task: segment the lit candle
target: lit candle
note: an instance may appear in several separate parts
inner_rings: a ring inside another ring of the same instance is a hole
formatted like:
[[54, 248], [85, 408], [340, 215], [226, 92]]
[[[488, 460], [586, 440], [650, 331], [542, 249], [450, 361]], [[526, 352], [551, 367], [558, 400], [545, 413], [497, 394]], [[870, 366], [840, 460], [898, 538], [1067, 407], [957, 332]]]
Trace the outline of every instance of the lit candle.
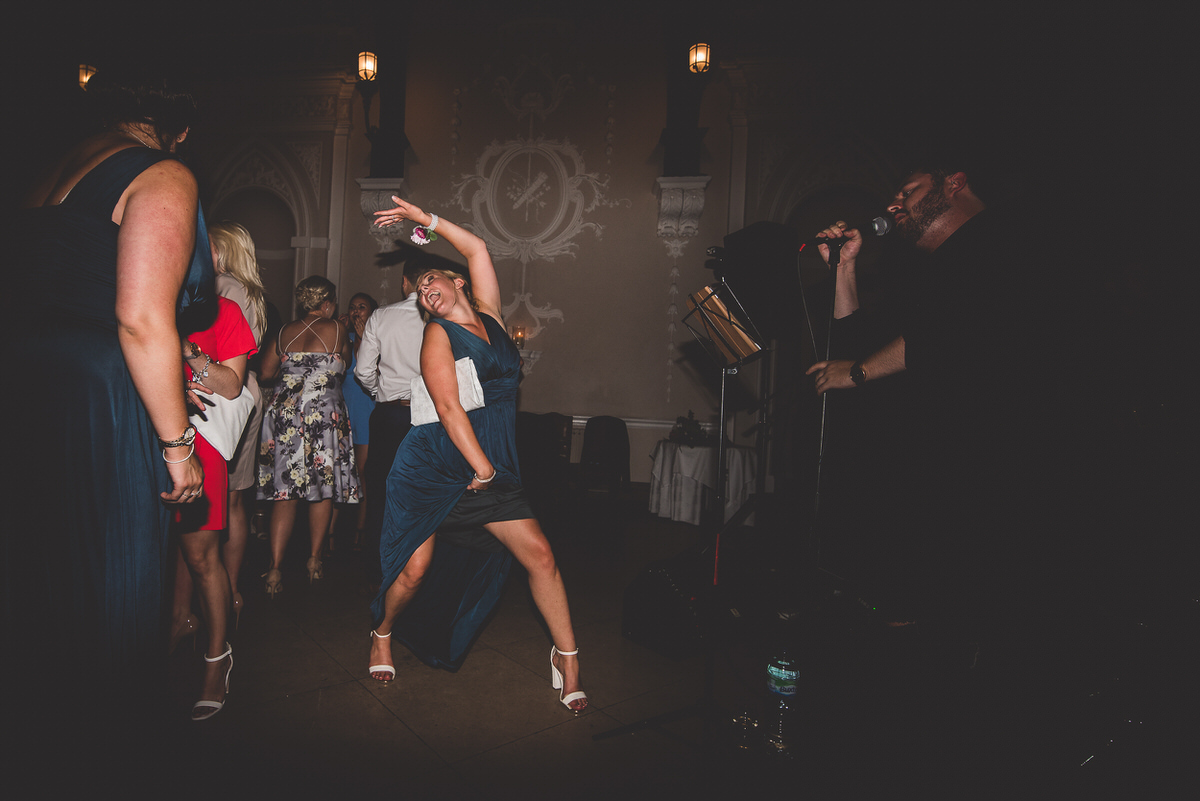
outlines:
[[519, 349], [523, 349], [525, 342], [525, 328], [522, 326], [516, 326], [513, 330], [512, 337], [514, 344]]

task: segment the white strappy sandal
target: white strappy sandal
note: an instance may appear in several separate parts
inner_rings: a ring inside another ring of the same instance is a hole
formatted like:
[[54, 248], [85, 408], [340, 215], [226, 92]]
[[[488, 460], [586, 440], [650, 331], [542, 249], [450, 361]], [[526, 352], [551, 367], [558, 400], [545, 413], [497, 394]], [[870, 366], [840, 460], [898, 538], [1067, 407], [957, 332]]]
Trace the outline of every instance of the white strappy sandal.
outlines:
[[204, 660], [208, 663], [217, 663], [228, 657], [230, 662], [225, 675], [225, 685], [226, 699], [221, 701], [201, 700], [196, 702], [192, 708], [192, 721], [199, 721], [206, 720], [214, 716], [223, 708], [228, 697], [229, 687], [229, 679], [233, 666], [232, 647], [226, 642], [226, 649], [219, 657], [209, 658], [205, 653]]
[[[395, 678], [396, 674], [396, 669], [392, 665], [381, 664], [369, 666], [368, 670], [370, 674], [379, 673], [389, 673], [388, 679], [375, 679], [381, 681], [386, 684]], [[374, 629], [370, 632], [371, 638], [388, 639], [391, 637], [391, 632], [387, 635], [379, 635]]]
[[563, 676], [554, 664], [553, 658], [556, 653], [562, 656], [577, 656], [578, 648], [568, 652], [559, 650], [552, 645], [550, 656], [550, 663], [552, 674], [552, 689], [560, 689], [560, 702], [570, 710], [577, 713], [586, 708], [587, 704], [577, 709], [570, 706], [572, 702], [579, 700], [587, 701], [587, 694], [582, 691], [573, 692], [564, 696], [562, 692], [564, 685]]

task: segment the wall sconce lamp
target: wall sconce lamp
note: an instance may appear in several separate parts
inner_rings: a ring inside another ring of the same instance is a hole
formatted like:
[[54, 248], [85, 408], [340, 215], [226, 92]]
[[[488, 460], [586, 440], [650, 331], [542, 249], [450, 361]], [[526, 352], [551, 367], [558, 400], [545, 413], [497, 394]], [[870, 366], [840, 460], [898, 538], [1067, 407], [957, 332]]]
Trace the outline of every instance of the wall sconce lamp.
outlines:
[[364, 121], [369, 141], [379, 129], [370, 125], [370, 111], [372, 98], [377, 88], [376, 80], [377, 70], [377, 59], [375, 53], [368, 51], [358, 53], [357, 68], [358, 80], [357, 87], [363, 98], [364, 114]]
[[96, 68], [93, 66], [85, 64], [80, 64], [78, 70], [78, 79], [80, 88], [86, 91], [87, 85], [90, 80], [96, 73]]
[[524, 349], [526, 337], [526, 331], [524, 326], [513, 326], [511, 337], [515, 346], [519, 350]]
[[709, 45], [704, 43], [698, 43], [691, 46], [689, 50], [689, 69], [694, 73], [702, 73], [707, 71], [710, 65], [711, 53]]

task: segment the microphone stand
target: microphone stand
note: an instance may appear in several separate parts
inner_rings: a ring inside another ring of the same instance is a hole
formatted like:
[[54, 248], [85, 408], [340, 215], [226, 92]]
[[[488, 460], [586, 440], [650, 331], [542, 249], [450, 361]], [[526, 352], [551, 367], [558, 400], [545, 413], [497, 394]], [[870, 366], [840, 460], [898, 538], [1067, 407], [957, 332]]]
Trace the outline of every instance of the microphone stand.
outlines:
[[[814, 496], [813, 519], [814, 524], [810, 532], [810, 545], [815, 545], [819, 555], [819, 541], [816, 541], [816, 525], [821, 509], [821, 493], [823, 466], [826, 444], [827, 414], [829, 391], [821, 394], [821, 408]], [[830, 248], [829, 265], [831, 272], [833, 290], [831, 296], [827, 321], [824, 361], [829, 361], [831, 357], [832, 331], [837, 299], [837, 273], [840, 262], [840, 252], [844, 240], [835, 240], [828, 243]]]
[[[699, 717], [704, 725], [705, 741], [711, 744], [720, 712], [714, 700], [714, 621], [718, 604], [720, 539], [723, 531], [741, 525], [753, 510], [753, 504], [748, 500], [726, 523], [725, 518], [727, 492], [725, 486], [728, 473], [726, 435], [726, 388], [729, 377], [736, 375], [741, 366], [764, 355], [766, 351], [760, 344], [762, 336], [750, 320], [730, 287], [723, 280], [710, 289], [709, 296], [696, 303], [682, 321], [714, 358], [722, 364], [718, 429], [719, 433], [715, 500], [717, 520], [714, 533], [708, 545], [700, 551], [699, 556], [712, 552], [712, 583], [698, 593], [699, 618], [705, 625], [702, 636], [704, 655], [703, 689], [701, 698], [684, 707], [593, 735], [593, 740], [601, 740], [653, 727], [670, 735], [669, 730], [660, 728], [663, 724], [695, 716]], [[694, 315], [698, 316], [700, 333], [687, 322]], [[710, 299], [718, 299], [720, 303], [709, 304]]]

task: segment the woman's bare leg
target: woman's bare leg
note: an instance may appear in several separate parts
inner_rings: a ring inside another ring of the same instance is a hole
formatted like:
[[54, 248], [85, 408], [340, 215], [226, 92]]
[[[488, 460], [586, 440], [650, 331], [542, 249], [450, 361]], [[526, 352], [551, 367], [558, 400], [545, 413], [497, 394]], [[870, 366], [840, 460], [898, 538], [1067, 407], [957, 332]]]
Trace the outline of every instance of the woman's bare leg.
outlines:
[[191, 615], [191, 606], [193, 591], [192, 579], [180, 547], [177, 542], [172, 549], [174, 553], [175, 575], [173, 593], [172, 616], [169, 645], [170, 651], [173, 652], [179, 641], [190, 632], [195, 630], [195, 621], [188, 622]]
[[274, 501], [269, 524], [271, 555], [270, 569], [280, 569], [287, 546], [294, 527], [298, 499]]
[[366, 494], [366, 484], [365, 480], [367, 460], [369, 453], [369, 444], [354, 445], [356, 465], [360, 479], [359, 484], [360, 491], [354, 544], [361, 546], [361, 536], [366, 524], [367, 509]]
[[[227, 641], [227, 624], [231, 598], [229, 577], [220, 558], [219, 531], [197, 531], [180, 535], [181, 550], [198, 592], [201, 610], [206, 620], [208, 635], [205, 656], [211, 659], [225, 652]], [[228, 666], [227, 660], [206, 663], [206, 672], [200, 698], [204, 700], [222, 701], [226, 694], [224, 681]]]
[[[372, 637], [371, 654], [369, 665], [394, 665], [392, 657], [390, 636], [395, 619], [406, 607], [419, 588], [433, 556], [435, 536], [431, 535], [412, 555], [399, 575], [386, 592], [384, 601], [385, 611], [382, 623], [374, 630], [380, 637]], [[389, 679], [387, 673], [373, 673], [372, 677], [382, 681]]]
[[310, 556], [320, 559], [323, 547], [332, 525], [334, 519], [334, 505], [331, 497], [320, 501], [309, 503], [308, 515], [311, 541], [311, 551]]
[[[546, 622], [557, 650], [567, 652], [577, 650], [564, 583], [551, 548], [536, 518], [490, 523], [484, 527], [502, 543], [528, 572], [530, 588], [534, 601]], [[555, 665], [563, 674], [565, 695], [581, 690], [578, 656], [559, 656], [554, 659]], [[579, 710], [587, 706], [587, 699], [580, 699], [572, 708]]]
[[228, 538], [222, 547], [222, 559], [229, 577], [232, 591], [235, 599], [238, 595], [238, 581], [249, 534], [249, 522], [244, 491], [232, 490], [229, 494], [228, 523]]

